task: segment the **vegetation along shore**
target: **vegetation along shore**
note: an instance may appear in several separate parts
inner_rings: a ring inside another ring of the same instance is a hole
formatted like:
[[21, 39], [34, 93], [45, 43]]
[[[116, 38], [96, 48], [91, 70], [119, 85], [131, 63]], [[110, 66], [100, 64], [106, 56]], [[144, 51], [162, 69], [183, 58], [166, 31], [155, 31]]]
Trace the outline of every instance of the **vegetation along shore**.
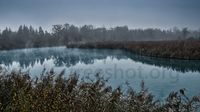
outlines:
[[68, 48], [87, 48], [114, 49], [122, 49], [130, 51], [137, 54], [148, 56], [157, 57], [167, 58], [186, 59], [194, 59], [199, 60], [200, 58], [200, 41], [198, 40], [185, 40], [177, 41], [179, 40], [174, 40], [172, 41], [141, 41], [123, 42], [99, 42], [81, 43], [72, 43], [67, 45]]

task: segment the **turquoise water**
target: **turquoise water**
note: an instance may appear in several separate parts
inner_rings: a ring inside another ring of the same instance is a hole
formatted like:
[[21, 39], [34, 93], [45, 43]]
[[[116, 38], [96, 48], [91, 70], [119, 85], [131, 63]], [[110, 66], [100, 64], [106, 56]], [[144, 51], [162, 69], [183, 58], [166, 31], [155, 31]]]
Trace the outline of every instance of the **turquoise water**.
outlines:
[[70, 74], [75, 72], [80, 75], [80, 78], [89, 76], [92, 77], [97, 73], [98, 73], [109, 79], [108, 83], [115, 87], [121, 86], [122, 88], [126, 88], [125, 83], [128, 82], [135, 90], [139, 90], [141, 81], [144, 80], [146, 87], [149, 88], [150, 92], [160, 98], [164, 98], [172, 91], [176, 91], [183, 88], [186, 88], [188, 96], [197, 95], [200, 93], [200, 61], [194, 60], [183, 60], [167, 59], [147, 57], [136, 55], [126, 51], [121, 50], [99, 49], [74, 49], [62, 47], [56, 47], [52, 48], [39, 48], [27, 49], [4, 51], [0, 51], [0, 65], [10, 72], [13, 70], [18, 70], [27, 71], [31, 73], [33, 77], [40, 75], [45, 67], [47, 71], [53, 68], [57, 74], [58, 73], [65, 69], [66, 78]]

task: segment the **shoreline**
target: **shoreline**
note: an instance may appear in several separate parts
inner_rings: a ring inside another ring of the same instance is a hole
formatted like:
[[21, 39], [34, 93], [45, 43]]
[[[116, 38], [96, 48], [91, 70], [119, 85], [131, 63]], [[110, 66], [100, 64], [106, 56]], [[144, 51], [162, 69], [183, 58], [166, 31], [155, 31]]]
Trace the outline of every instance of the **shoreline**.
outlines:
[[144, 41], [120, 42], [98, 42], [80, 43], [72, 43], [65, 46], [68, 48], [87, 48], [94, 49], [92, 48], [101, 49], [120, 49], [125, 50], [129, 52], [134, 53], [138, 55], [151, 57], [160, 58], [174, 59], [183, 60], [200, 60], [200, 41], [198, 40], [194, 40], [190, 41], [188, 40], [178, 41], [172, 40], [174, 41]]
[[[200, 40], [173, 40], [169, 41], [136, 41], [110, 42], [109, 41], [105, 42], [97, 42], [77, 43], [71, 43], [64, 46], [67, 48], [75, 48], [86, 49], [84, 48], [91, 49], [119, 49], [123, 50], [143, 56], [158, 58], [172, 59], [185, 60], [200, 60]], [[55, 47], [62, 47], [65, 45], [60, 46], [52, 45], [54, 46], [49, 45], [51, 46], [41, 46], [37, 47], [31, 46], [23, 48], [19, 48], [3, 49], [0, 48], [0, 52], [3, 51], [17, 50], [24, 49], [38, 48]]]

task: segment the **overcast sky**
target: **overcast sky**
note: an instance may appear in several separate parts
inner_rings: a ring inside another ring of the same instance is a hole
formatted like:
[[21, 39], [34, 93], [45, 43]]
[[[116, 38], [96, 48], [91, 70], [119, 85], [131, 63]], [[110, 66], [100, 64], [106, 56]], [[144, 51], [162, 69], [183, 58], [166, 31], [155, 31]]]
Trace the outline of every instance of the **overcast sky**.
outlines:
[[176, 26], [180, 28], [187, 27], [192, 29], [196, 29], [200, 28], [200, 0], [0, 0], [0, 29], [3, 29], [7, 26], [13, 29], [17, 29], [19, 25], [24, 24], [28, 25], [32, 25], [35, 27], [41, 26], [48, 30], [51, 29], [53, 24], [61, 24], [68, 23], [80, 26], [86, 24], [91, 24], [98, 27], [98, 26], [113, 27], [113, 26], [126, 25], [132, 28], [162, 28], [166, 29], [172, 28]]

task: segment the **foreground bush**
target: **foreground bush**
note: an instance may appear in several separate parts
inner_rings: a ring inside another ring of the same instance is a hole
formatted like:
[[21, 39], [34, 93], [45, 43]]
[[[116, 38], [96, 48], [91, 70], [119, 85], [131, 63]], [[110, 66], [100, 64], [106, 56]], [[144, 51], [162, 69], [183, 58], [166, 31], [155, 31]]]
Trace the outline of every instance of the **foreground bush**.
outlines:
[[64, 71], [56, 75], [52, 70], [44, 75], [44, 73], [41, 74], [41, 77], [37, 78], [30, 78], [29, 74], [18, 72], [7, 73], [5, 72], [1, 72], [0, 79], [0, 111], [5, 112], [28, 112], [32, 111], [37, 112], [55, 112], [59, 111], [66, 112], [190, 112], [195, 111], [199, 108], [200, 102], [200, 97], [196, 96], [190, 99], [185, 95], [185, 90], [183, 89], [177, 92], [172, 92], [164, 102], [157, 101], [147, 90], [144, 86], [144, 82], [141, 83], [141, 91], [137, 92], [127, 85], [128, 89], [127, 93], [123, 93], [120, 87], [115, 89], [114, 89], [106, 83], [107, 80], [97, 74], [95, 80], [90, 80], [90, 78], [86, 78], [81, 80], [80, 81], [77, 75], [72, 75], [67, 79], [63, 77]]

